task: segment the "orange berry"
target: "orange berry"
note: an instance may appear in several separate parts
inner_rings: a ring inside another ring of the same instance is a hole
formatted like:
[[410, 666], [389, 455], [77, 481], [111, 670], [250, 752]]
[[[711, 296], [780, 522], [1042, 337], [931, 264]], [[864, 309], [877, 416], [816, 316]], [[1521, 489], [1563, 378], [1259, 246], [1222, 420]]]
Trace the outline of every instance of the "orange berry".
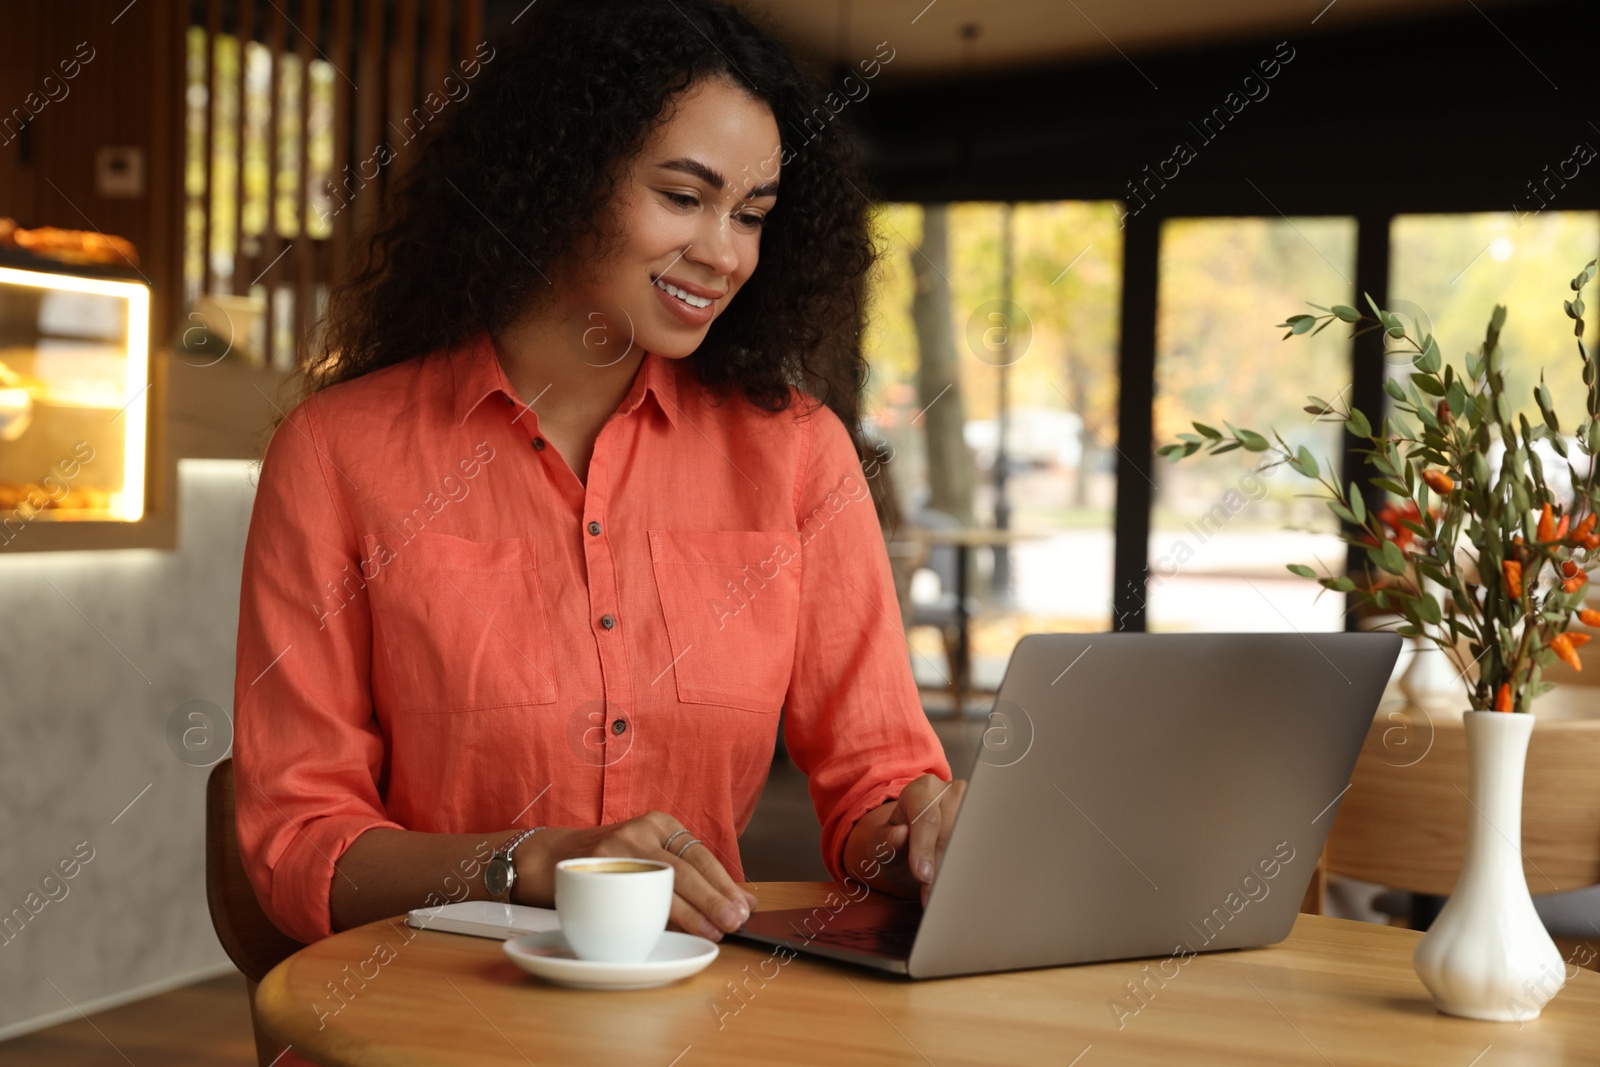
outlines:
[[1600, 627], [1600, 611], [1585, 608], [1579, 611], [1578, 616], [1580, 621], [1585, 625], [1593, 627]]
[[1592, 635], [1581, 633], [1569, 633], [1565, 635], [1571, 645], [1575, 648], [1581, 647], [1586, 644], [1592, 639]]
[[1422, 480], [1434, 491], [1441, 494], [1447, 494], [1454, 489], [1455, 483], [1450, 477], [1442, 472], [1429, 469], [1421, 473]]
[[1520, 562], [1509, 560], [1503, 562], [1502, 567], [1504, 577], [1508, 592], [1513, 599], [1519, 599], [1522, 595], [1522, 568]]
[[1542, 505], [1540, 517], [1537, 523], [1536, 537], [1539, 542], [1548, 542], [1554, 540], [1554, 524], [1552, 516], [1552, 506], [1548, 502]]
[[1559, 657], [1576, 671], [1581, 671], [1582, 665], [1569, 635], [1565, 634], [1559, 634], [1552, 638], [1549, 646]]
[[1510, 712], [1512, 708], [1511, 693], [1509, 684], [1503, 682], [1498, 689], [1495, 701], [1495, 710], [1499, 712]]

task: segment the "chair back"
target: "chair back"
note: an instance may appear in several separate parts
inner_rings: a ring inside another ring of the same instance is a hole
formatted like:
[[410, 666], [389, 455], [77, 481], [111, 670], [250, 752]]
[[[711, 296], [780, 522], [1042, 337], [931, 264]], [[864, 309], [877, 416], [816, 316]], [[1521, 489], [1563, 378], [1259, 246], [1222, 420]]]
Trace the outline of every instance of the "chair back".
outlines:
[[[1461, 713], [1410, 710], [1401, 715], [1380, 710], [1373, 723], [1330, 832], [1324, 855], [1327, 874], [1344, 876], [1414, 893], [1447, 896], [1453, 891], [1463, 860], [1469, 819], [1466, 737]], [[1530, 738], [1525, 767], [1522, 813], [1522, 851], [1529, 890], [1536, 895], [1583, 888], [1600, 883], [1600, 739], [1600, 719], [1539, 716]]]
[[206, 800], [206, 884], [209, 909], [215, 932], [227, 955], [254, 987], [275, 965], [304, 946], [279, 930], [265, 914], [246, 875], [239, 849], [235, 817], [235, 783], [231, 756], [216, 763], [208, 778]]

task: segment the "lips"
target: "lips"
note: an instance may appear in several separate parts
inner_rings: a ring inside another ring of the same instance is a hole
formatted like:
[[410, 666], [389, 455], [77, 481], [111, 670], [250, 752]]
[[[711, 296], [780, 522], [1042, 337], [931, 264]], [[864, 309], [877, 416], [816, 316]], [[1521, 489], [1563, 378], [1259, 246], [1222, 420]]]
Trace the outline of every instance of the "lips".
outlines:
[[722, 294], [696, 287], [681, 286], [665, 279], [653, 279], [652, 288], [665, 308], [682, 321], [693, 326], [702, 326], [710, 322], [716, 313], [716, 301]]
[[667, 283], [694, 296], [712, 299], [719, 299], [727, 295], [727, 286], [723, 286], [714, 288], [699, 284], [684, 278], [667, 275], [654, 275], [651, 280]]

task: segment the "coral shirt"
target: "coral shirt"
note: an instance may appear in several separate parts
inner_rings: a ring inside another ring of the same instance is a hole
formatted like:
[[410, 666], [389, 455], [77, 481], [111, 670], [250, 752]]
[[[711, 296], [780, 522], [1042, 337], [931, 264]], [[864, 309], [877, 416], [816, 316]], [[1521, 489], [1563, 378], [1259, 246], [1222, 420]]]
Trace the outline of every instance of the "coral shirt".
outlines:
[[376, 826], [442, 833], [485, 833], [525, 826], [592, 827], [664, 810], [705, 841], [736, 880], [744, 878], [736, 840], [752, 815], [771, 765], [781, 709], [788, 754], [808, 776], [828, 870], [842, 879], [842, 848], [855, 822], [923, 773], [951, 776], [912, 679], [884, 542], [859, 461], [840, 418], [796, 391], [790, 410], [767, 414], [736, 395], [713, 402], [684, 363], [646, 353], [629, 392], [597, 437], [585, 485], [540, 434], [538, 416], [517, 399], [487, 336], [340, 383], [299, 404], [274, 434], [262, 463], [243, 564], [235, 700], [238, 835], [247, 873], [270, 919], [302, 942], [329, 936], [332, 865], [361, 833]]

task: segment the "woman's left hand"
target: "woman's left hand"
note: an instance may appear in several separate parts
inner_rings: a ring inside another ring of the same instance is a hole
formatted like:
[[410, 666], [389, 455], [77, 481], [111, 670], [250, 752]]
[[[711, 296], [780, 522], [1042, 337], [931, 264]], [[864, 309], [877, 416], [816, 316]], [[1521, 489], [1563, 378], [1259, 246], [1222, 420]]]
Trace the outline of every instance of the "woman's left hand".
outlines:
[[948, 839], [964, 794], [967, 781], [959, 778], [947, 783], [933, 774], [924, 774], [904, 787], [880, 831], [883, 840], [896, 851], [896, 859], [904, 856], [910, 873], [920, 885], [920, 901], [926, 905], [934, 876], [942, 860]]

